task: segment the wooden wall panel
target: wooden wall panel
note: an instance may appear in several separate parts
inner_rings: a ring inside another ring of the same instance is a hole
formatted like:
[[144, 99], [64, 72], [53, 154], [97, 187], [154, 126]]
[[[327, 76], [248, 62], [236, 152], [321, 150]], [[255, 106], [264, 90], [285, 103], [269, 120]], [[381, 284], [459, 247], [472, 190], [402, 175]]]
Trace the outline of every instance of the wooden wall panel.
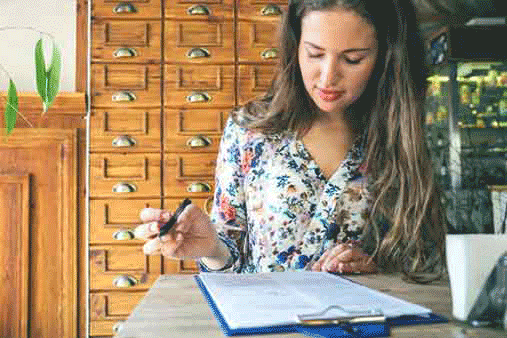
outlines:
[[[29, 273], [25, 275], [19, 290], [29, 290], [29, 311], [28, 318], [30, 337], [53, 337], [72, 338], [78, 336], [78, 288], [85, 279], [78, 275], [78, 263], [77, 252], [78, 242], [77, 233], [78, 229], [77, 190], [77, 131], [72, 131], [28, 128], [15, 130], [8, 140], [0, 144], [0, 175], [31, 175], [30, 194], [30, 222], [29, 226], [30, 244]], [[6, 209], [8, 214], [17, 209], [10, 206]], [[2, 251], [6, 248], [1, 246]]]
[[0, 252], [0, 280], [2, 284], [0, 291], [0, 338], [26, 338], [28, 334], [29, 296], [28, 288], [29, 270], [29, 174], [6, 174], [0, 176], [0, 210], [9, 211], [0, 213]]

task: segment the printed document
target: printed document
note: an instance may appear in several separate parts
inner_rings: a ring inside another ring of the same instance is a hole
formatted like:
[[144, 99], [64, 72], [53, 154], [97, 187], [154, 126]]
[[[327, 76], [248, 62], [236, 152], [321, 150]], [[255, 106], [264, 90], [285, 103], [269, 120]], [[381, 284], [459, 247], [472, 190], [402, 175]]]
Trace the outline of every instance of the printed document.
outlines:
[[218, 309], [231, 329], [298, 324], [297, 315], [319, 313], [331, 306], [335, 307], [318, 318], [325, 319], [348, 316], [352, 317], [373, 311], [382, 313], [386, 318], [392, 318], [404, 315], [428, 315], [432, 310], [405, 301], [366, 287], [351, 281], [343, 277], [325, 272], [294, 271], [251, 274], [241, 274], [202, 272], [198, 275]]

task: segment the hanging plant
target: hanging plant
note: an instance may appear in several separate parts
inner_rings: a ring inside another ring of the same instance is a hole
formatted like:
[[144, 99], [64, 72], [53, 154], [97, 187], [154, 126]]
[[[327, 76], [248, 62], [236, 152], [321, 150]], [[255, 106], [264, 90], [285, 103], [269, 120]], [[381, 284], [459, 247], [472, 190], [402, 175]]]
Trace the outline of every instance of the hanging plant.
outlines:
[[[42, 114], [45, 114], [53, 103], [59, 91], [61, 71], [61, 54], [53, 36], [29, 27], [3, 27], [0, 31], [7, 30], [15, 30], [26, 29], [35, 31], [41, 34], [41, 38], [37, 42], [35, 46], [35, 75], [37, 92], [41, 99], [43, 108]], [[6, 134], [10, 135], [14, 129], [16, 124], [16, 120], [18, 115], [26, 121], [31, 126], [33, 125], [19, 112], [18, 101], [18, 96], [15, 84], [10, 74], [6, 70], [0, 63], [0, 69], [7, 75], [9, 82], [5, 111], [5, 126]], [[52, 54], [49, 66], [47, 66], [45, 61], [42, 34], [51, 38], [52, 46]]]

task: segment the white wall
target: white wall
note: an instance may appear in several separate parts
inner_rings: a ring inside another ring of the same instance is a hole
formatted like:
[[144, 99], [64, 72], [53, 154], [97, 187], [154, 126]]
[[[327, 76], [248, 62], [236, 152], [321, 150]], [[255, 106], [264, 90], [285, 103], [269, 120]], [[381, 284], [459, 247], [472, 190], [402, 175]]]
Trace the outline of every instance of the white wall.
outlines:
[[[61, 91], [75, 91], [75, 58], [76, 10], [76, 0], [0, 0], [0, 63], [12, 77], [19, 91], [36, 91], [34, 57], [34, 47], [40, 36], [37, 32], [26, 30], [12, 30], [2, 31], [2, 27], [31, 27], [49, 33], [54, 36], [62, 54]], [[49, 64], [51, 57], [50, 51], [51, 40], [44, 36], [46, 63]], [[5, 90], [8, 86], [8, 77], [0, 70], [0, 90]]]

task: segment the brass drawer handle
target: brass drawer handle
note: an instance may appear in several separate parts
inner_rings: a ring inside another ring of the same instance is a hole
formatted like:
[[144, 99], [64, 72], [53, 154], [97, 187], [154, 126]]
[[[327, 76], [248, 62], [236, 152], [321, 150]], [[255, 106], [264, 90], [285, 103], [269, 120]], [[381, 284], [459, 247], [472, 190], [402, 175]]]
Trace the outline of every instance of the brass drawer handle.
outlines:
[[115, 102], [131, 102], [136, 100], [136, 98], [135, 94], [129, 91], [119, 91], [121, 92], [117, 92], [112, 95], [112, 101]]
[[133, 231], [127, 230], [122, 230], [115, 232], [112, 236], [114, 240], [124, 241], [127, 240], [131, 240], [135, 238]]
[[129, 3], [121, 2], [123, 3], [119, 3], [113, 10], [114, 13], [117, 14], [132, 14], [137, 12], [137, 10], [135, 6], [133, 4]]
[[124, 182], [120, 182], [113, 186], [112, 191], [116, 193], [130, 193], [135, 192], [137, 191], [137, 187], [134, 185], [130, 183]]
[[208, 184], [200, 182], [196, 182], [191, 184], [187, 187], [187, 192], [197, 193], [202, 192], [209, 192], [211, 191], [211, 187]]
[[121, 333], [119, 332], [122, 330], [124, 321], [120, 321], [118, 322], [114, 325], [112, 329], [115, 334]]
[[210, 15], [210, 11], [208, 7], [203, 5], [195, 5], [187, 9], [187, 14], [190, 15]]
[[137, 53], [136, 49], [128, 47], [122, 47], [120, 48], [119, 48], [113, 52], [113, 57], [116, 58], [129, 58], [138, 56], [138, 51]]
[[210, 53], [207, 49], [201, 48], [191, 48], [187, 53], [187, 58], [192, 59], [202, 58], [206, 58], [210, 57]]
[[267, 5], [261, 9], [261, 15], [266, 16], [277, 16], [282, 15], [282, 11], [280, 7], [276, 5], [272, 4], [268, 4], [270, 5]]
[[214, 199], [212, 197], [207, 199], [206, 199], [204, 207], [205, 212], [208, 214], [210, 214], [212, 210], [213, 204]]
[[121, 148], [128, 147], [132, 147], [136, 145], [136, 140], [127, 135], [120, 135], [113, 139], [112, 144], [113, 147]]
[[197, 93], [192, 93], [192, 94], [186, 97], [186, 101], [190, 103], [203, 103], [208, 102], [212, 99], [210, 97], [207, 93], [201, 92], [195, 92]]
[[138, 282], [136, 279], [130, 276], [126, 275], [122, 275], [120, 276], [119, 276], [113, 280], [113, 285], [118, 288], [127, 288], [135, 286]]
[[191, 148], [203, 148], [208, 146], [211, 144], [211, 140], [208, 137], [200, 135], [197, 135], [187, 140], [186, 145]]
[[265, 49], [261, 54], [261, 57], [264, 59], [271, 59], [278, 58], [278, 49], [276, 48]]

